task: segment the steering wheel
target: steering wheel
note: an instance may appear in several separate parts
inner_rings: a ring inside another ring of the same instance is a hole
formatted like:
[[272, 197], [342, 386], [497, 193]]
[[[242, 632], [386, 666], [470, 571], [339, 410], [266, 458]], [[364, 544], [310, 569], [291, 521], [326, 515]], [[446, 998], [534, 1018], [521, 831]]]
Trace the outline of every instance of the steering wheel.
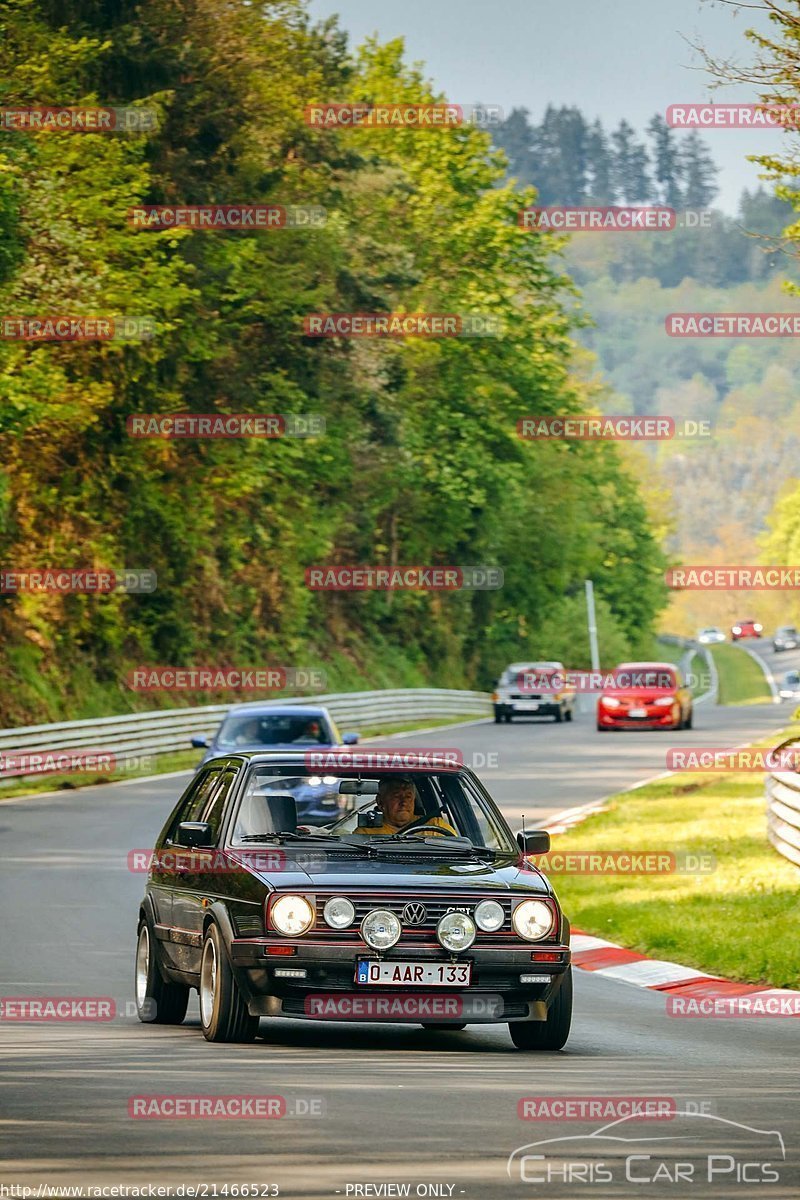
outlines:
[[426, 831], [430, 831], [442, 836], [457, 837], [461, 835], [447, 830], [438, 825], [424, 824], [414, 824], [392, 836], [399, 839], [405, 839], [416, 833]]

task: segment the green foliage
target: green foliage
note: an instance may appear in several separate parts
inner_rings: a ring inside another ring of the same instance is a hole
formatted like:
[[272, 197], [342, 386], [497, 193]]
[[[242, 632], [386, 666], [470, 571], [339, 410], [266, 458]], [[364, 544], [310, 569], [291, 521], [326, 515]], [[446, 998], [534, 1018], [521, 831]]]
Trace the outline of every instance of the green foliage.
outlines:
[[[0, 343], [0, 543], [5, 564], [147, 566], [158, 573], [158, 590], [148, 596], [0, 598], [0, 634], [6, 647], [24, 647], [25, 687], [14, 689], [13, 655], [6, 655], [2, 723], [75, 710], [87, 695], [99, 709], [132, 705], [121, 681], [129, 663], [329, 664], [338, 686], [430, 680], [442, 685], [486, 684], [506, 660], [527, 654], [547, 618], [554, 639], [571, 630], [575, 610], [565, 602], [593, 575], [607, 637], [622, 653], [647, 631], [662, 601], [661, 556], [633, 475], [613, 446], [522, 443], [514, 433], [520, 416], [585, 410], [594, 393], [573, 371], [575, 317], [570, 285], [547, 237], [530, 239], [516, 227], [516, 212], [533, 198], [504, 183], [504, 160], [478, 130], [314, 130], [303, 123], [303, 108], [318, 99], [435, 99], [425, 79], [404, 64], [402, 44], [368, 42], [352, 60], [334, 24], [311, 28], [300, 4], [289, 0], [116, 3], [10, 0], [0, 59], [8, 103], [139, 104], [159, 111], [158, 128], [146, 134], [5, 133], [0, 142], [0, 298], [4, 313], [137, 314], [155, 319], [152, 341], [97, 345]], [[304, 587], [305, 566], [324, 562], [498, 564], [505, 570], [505, 587], [495, 594], [316, 594]], [[330, 217], [322, 228], [249, 233], [132, 230], [126, 212], [137, 203], [271, 202], [323, 205]], [[365, 342], [303, 337], [302, 320], [309, 311], [490, 312], [505, 325], [503, 337]], [[320, 413], [327, 422], [326, 436], [310, 440], [170, 441], [131, 439], [124, 426], [131, 413], [181, 412]]]

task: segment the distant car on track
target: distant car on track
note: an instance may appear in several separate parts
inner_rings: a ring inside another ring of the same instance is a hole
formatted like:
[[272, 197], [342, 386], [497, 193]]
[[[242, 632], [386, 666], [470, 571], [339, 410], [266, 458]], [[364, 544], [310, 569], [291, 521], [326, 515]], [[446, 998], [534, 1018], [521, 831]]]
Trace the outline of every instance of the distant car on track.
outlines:
[[734, 624], [731, 629], [732, 642], [747, 638], [761, 638], [763, 631], [763, 625], [751, 619], [745, 619]]
[[597, 711], [597, 731], [639, 728], [691, 729], [693, 721], [692, 691], [686, 686], [677, 667], [672, 662], [647, 662], [621, 663], [612, 673], [616, 686], [604, 689], [598, 700]]
[[[191, 746], [206, 751], [196, 770], [200, 769], [210, 758], [226, 753], [265, 750], [333, 748], [355, 745], [360, 736], [353, 732], [341, 734], [328, 709], [318, 705], [278, 705], [260, 702], [252, 702], [232, 706], [211, 740], [199, 736], [191, 738]], [[310, 775], [306, 780], [298, 782], [296, 797], [301, 819], [310, 824], [325, 823], [338, 811], [339, 797], [323, 775]]]
[[703, 644], [713, 644], [724, 643], [726, 640], [726, 636], [723, 630], [718, 627], [708, 627], [699, 632], [697, 638], [698, 643]]
[[210, 740], [201, 736], [191, 737], [191, 746], [207, 750], [199, 766], [218, 754], [245, 751], [292, 749], [308, 747], [351, 745], [358, 743], [358, 733], [341, 733], [327, 708], [317, 705], [292, 704], [278, 705], [272, 703], [252, 702], [233, 705]]
[[565, 669], [562, 663], [555, 661], [513, 663], [506, 668], [497, 682], [492, 696], [495, 723], [510, 723], [515, 717], [552, 716], [556, 722], [569, 721], [573, 719], [575, 700], [575, 691], [566, 687]]
[[782, 699], [796, 699], [800, 698], [800, 671], [796, 670], [790, 670], [784, 674], [779, 689], [779, 694]]
[[191, 989], [199, 990], [201, 1031], [209, 1042], [248, 1042], [256, 1036], [260, 1017], [295, 1017], [367, 1021], [391, 1010], [391, 1021], [459, 1030], [472, 1021], [507, 1023], [514, 1046], [523, 1051], [558, 1051], [568, 1038], [572, 1005], [570, 928], [548, 879], [526, 856], [546, 854], [551, 844], [547, 831], [514, 834], [477, 776], [465, 766], [404, 760], [402, 776], [383, 760], [375, 767], [366, 751], [336, 757], [336, 786], [350, 810], [313, 833], [298, 823], [296, 783], [315, 769], [304, 752], [295, 752], [224, 754], [206, 763], [179, 799], [158, 838], [138, 918], [135, 981], [136, 1012], [142, 1022], [176, 1026], [183, 1021]]
[[773, 637], [772, 643], [773, 649], [776, 652], [791, 650], [800, 647], [800, 635], [795, 627], [791, 625], [787, 625], [779, 627]]

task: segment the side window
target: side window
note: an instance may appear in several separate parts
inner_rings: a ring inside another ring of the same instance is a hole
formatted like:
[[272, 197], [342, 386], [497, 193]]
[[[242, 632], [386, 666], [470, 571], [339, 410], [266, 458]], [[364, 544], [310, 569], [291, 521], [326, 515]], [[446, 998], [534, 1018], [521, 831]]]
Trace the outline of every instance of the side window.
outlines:
[[229, 768], [220, 773], [220, 777], [207, 794], [204, 806], [200, 815], [192, 819], [204, 821], [211, 825], [212, 831], [212, 844], [216, 843], [221, 825], [228, 796], [238, 773], [235, 768]]
[[200, 772], [197, 778], [189, 788], [182, 801], [174, 819], [169, 833], [168, 840], [173, 840], [178, 826], [181, 822], [204, 819], [199, 815], [204, 809], [215, 789], [222, 771], [220, 767], [212, 767]]

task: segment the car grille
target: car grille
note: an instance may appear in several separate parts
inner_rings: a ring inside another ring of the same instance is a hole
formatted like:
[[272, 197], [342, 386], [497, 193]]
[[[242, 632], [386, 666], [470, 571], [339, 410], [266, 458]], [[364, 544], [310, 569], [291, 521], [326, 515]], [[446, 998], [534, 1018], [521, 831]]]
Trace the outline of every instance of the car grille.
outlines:
[[[502, 938], [514, 935], [510, 925], [511, 899], [505, 895], [473, 895], [453, 894], [432, 896], [419, 893], [385, 895], [381, 894], [359, 895], [343, 892], [316, 896], [316, 917], [314, 934], [344, 940], [360, 937], [359, 928], [362, 921], [369, 912], [377, 908], [390, 910], [398, 916], [403, 927], [402, 940], [429, 941], [433, 939], [438, 921], [451, 909], [464, 910], [471, 915], [478, 904], [485, 899], [496, 899], [504, 909], [504, 924], [498, 932], [489, 934], [478, 931], [476, 940]], [[355, 922], [347, 929], [341, 931], [331, 930], [324, 920], [323, 909], [330, 895], [347, 895], [354, 905], [356, 912]], [[403, 910], [409, 905], [424, 905], [425, 915], [421, 922], [412, 922]]]

